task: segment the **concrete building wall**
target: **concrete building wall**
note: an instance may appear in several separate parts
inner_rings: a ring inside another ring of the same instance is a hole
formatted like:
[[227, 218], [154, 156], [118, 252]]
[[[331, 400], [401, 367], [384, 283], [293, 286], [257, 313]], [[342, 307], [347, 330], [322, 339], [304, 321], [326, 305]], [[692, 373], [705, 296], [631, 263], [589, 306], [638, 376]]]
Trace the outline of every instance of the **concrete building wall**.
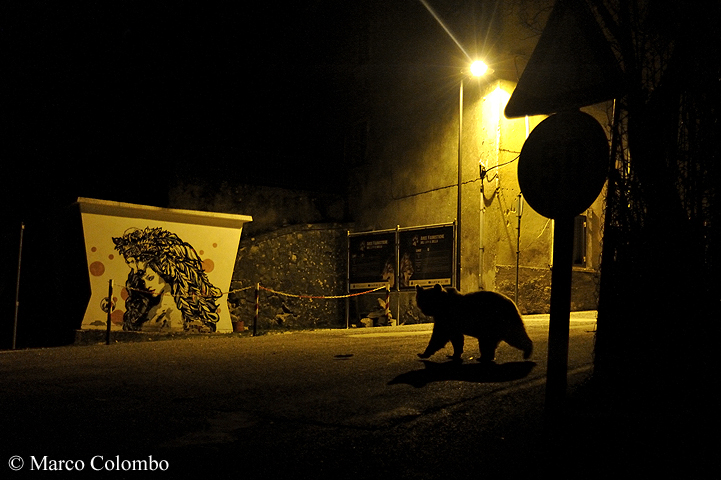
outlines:
[[[461, 290], [465, 292], [483, 289], [500, 291], [514, 298], [518, 282], [519, 307], [526, 313], [548, 311], [554, 222], [540, 215], [524, 202], [519, 208], [519, 189], [516, 171], [519, 155], [526, 137], [545, 117], [506, 119], [503, 110], [515, 87], [515, 82], [530, 54], [549, 8], [546, 2], [505, 2], [488, 28], [498, 33], [492, 48], [478, 47], [473, 51], [489, 55], [491, 66], [499, 68], [494, 74], [480, 79], [467, 78], [462, 70], [467, 63], [446, 31], [423, 9], [403, 14], [391, 7], [381, 12], [372, 29], [370, 62], [361, 73], [368, 78], [366, 121], [368, 125], [364, 161], [351, 168], [350, 211], [358, 231], [452, 222], [457, 218], [460, 84], [463, 79], [462, 175], [461, 190]], [[595, 308], [595, 279], [600, 254], [602, 201], [600, 197], [586, 213], [588, 219], [585, 239], [586, 263], [574, 269], [574, 309]], [[587, 109], [605, 125], [605, 110]], [[452, 21], [455, 10], [450, 9], [444, 19]], [[414, 25], [414, 29], [404, 29], [398, 25]], [[482, 179], [481, 165], [486, 172]]]

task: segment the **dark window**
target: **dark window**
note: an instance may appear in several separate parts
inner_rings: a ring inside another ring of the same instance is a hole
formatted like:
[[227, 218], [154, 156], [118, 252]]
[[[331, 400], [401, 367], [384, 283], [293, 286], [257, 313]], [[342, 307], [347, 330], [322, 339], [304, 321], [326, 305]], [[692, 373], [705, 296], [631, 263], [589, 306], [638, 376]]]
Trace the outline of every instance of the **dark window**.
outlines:
[[573, 265], [584, 267], [586, 266], [586, 249], [587, 227], [587, 219], [586, 215], [580, 215], [575, 217], [574, 234], [573, 257]]

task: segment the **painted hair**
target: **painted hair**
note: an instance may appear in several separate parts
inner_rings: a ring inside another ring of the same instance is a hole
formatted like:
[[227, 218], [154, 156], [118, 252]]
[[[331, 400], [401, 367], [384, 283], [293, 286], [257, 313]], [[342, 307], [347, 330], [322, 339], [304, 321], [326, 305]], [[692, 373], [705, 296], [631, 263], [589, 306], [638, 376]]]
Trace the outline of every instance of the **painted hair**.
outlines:
[[[185, 325], [197, 319], [214, 331], [219, 318], [217, 311], [216, 299], [222, 296], [221, 290], [212, 285], [208, 279], [199, 256], [191, 245], [183, 241], [175, 234], [161, 228], [148, 228], [142, 229], [127, 230], [122, 237], [113, 237], [115, 248], [126, 260], [131, 259], [144, 263], [162, 277], [165, 282], [169, 284], [177, 307], [182, 312]], [[126, 283], [128, 294], [123, 329], [128, 330], [139, 330], [144, 322], [148, 320], [147, 314], [151, 307], [158, 302], [160, 298], [153, 298], [146, 290], [141, 271], [131, 270]]]

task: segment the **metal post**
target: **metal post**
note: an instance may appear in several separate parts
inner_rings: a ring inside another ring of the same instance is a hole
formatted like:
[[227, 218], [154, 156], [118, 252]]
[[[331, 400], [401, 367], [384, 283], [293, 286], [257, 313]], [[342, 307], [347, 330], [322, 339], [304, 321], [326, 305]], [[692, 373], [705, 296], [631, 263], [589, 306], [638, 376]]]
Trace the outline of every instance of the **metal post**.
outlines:
[[346, 288], [345, 309], [346, 329], [350, 328], [350, 266], [350, 232], [348, 229], [346, 232]]
[[111, 325], [111, 316], [113, 308], [113, 281], [111, 278], [108, 283], [109, 283], [108, 292], [107, 315], [106, 336], [106, 345], [110, 345]]
[[463, 96], [464, 80], [461, 78], [459, 90], [459, 121], [457, 157], [457, 173], [458, 177], [457, 184], [457, 204], [456, 247], [457, 251], [456, 256], [456, 287], [460, 292], [461, 288], [461, 226], [462, 204], [462, 160], [463, 114]]
[[551, 427], [555, 425], [563, 412], [567, 383], [568, 352], [573, 250], [574, 228], [574, 217], [555, 219], [553, 247], [553, 261], [548, 346], [547, 380], [546, 389], [545, 410], [547, 426]]
[[259, 314], [259, 298], [260, 284], [258, 283], [256, 284], [255, 295], [255, 312], [253, 324], [253, 332], [252, 336], [256, 336], [257, 332], [257, 326]]
[[520, 245], [521, 227], [522, 205], [522, 195], [520, 192], [517, 198], [517, 240], [516, 263], [516, 268], [515, 291], [515, 302], [517, 306], [519, 302], [519, 277], [520, 255]]
[[23, 244], [24, 230], [25, 228], [24, 223], [21, 223], [20, 238], [19, 246], [18, 265], [17, 273], [16, 290], [15, 303], [14, 322], [12, 342], [12, 349], [15, 350], [16, 348], [17, 328], [18, 324], [19, 300], [19, 292], [20, 286], [21, 268], [22, 254]]
[[484, 193], [485, 169], [484, 165], [479, 161], [480, 190], [479, 195], [479, 257], [478, 270], [479, 274], [478, 281], [478, 290], [484, 290], [484, 283], [483, 279], [484, 269], [484, 263], [485, 245], [484, 240], [485, 218], [485, 197]]
[[349, 310], [350, 306], [350, 299], [347, 295], [345, 298], [345, 317], [346, 329], [350, 329], [350, 314]]

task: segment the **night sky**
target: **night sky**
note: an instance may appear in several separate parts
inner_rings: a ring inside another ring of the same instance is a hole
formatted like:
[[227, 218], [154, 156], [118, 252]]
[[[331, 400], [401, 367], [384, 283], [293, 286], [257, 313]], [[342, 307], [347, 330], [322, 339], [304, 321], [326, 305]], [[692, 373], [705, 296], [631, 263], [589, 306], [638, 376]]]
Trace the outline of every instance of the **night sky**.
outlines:
[[347, 19], [353, 17], [344, 2], [321, 0], [302, 2], [263, 2], [262, 6], [248, 6], [246, 2], [179, 1], [87, 1], [59, 2], [27, 0], [0, 1], [0, 157], [2, 216], [0, 247], [7, 256], [0, 271], [0, 349], [9, 346], [17, 279], [20, 225], [24, 222], [22, 310], [27, 319], [31, 304], [39, 308], [38, 315], [56, 322], [64, 317], [65, 302], [51, 301], [55, 278], [65, 273], [52, 262], [72, 255], [60, 241], [64, 211], [80, 196], [164, 207], [168, 205], [168, 189], [178, 180], [206, 184], [223, 181], [330, 191], [344, 185], [338, 179], [342, 167], [344, 121], [353, 90], [348, 75], [354, 64], [342, 56], [349, 32]]
[[250, 7], [232, 2], [172, 2], [150, 1], [84, 2], [7, 1], [0, 8], [3, 59], [2, 102], [4, 204], [10, 206], [13, 218], [31, 216], [48, 205], [67, 204], [80, 196], [165, 206], [168, 185], [176, 178], [221, 178], [236, 182], [275, 183], [310, 188], [327, 188], [330, 183], [323, 175], [341, 167], [342, 141], [340, 122], [348, 92], [344, 90], [342, 48], [346, 38], [346, 11], [324, 0]]

